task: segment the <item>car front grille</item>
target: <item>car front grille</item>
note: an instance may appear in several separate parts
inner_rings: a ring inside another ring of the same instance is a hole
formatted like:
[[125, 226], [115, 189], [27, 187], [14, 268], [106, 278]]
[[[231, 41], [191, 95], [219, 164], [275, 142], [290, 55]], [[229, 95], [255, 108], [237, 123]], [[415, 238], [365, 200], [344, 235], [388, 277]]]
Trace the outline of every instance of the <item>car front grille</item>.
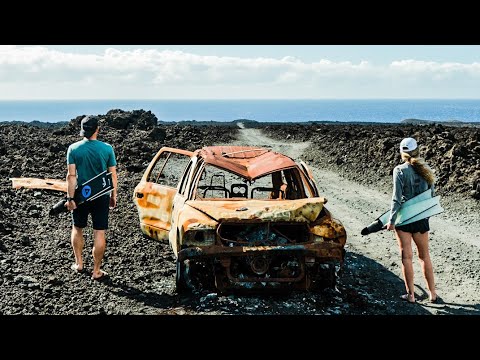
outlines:
[[223, 223], [219, 225], [217, 232], [223, 245], [228, 246], [277, 246], [297, 244], [308, 242], [310, 238], [307, 225], [303, 223], [280, 223], [276, 222], [248, 223]]

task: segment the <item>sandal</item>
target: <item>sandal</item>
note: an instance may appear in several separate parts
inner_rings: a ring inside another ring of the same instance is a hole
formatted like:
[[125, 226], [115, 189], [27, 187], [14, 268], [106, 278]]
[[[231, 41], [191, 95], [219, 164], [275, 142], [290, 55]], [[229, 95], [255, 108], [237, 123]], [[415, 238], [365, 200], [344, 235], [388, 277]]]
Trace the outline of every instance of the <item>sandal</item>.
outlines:
[[107, 278], [109, 275], [106, 271], [102, 270], [100, 270], [100, 276], [96, 277], [94, 277], [93, 273], [91, 279], [97, 281], [103, 280]]
[[75, 263], [73, 263], [70, 268], [76, 272], [79, 273], [83, 273], [84, 270], [83, 267], [81, 268]]
[[408, 294], [404, 294], [400, 296], [401, 299], [410, 303], [414, 303], [416, 302], [415, 299], [412, 301], [411, 302], [411, 298], [413, 298], [413, 295], [411, 295], [407, 293]]

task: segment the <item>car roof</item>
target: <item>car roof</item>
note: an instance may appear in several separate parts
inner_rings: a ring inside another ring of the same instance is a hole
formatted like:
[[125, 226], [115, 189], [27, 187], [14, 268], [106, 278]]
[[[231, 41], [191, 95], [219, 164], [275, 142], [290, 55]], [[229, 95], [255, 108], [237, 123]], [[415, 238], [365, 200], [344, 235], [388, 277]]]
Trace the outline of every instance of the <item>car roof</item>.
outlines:
[[206, 163], [231, 171], [247, 179], [251, 180], [270, 173], [281, 170], [294, 167], [298, 167], [294, 160], [287, 156], [266, 148], [258, 147], [236, 146], [208, 146], [196, 151], [197, 156], [203, 158]]

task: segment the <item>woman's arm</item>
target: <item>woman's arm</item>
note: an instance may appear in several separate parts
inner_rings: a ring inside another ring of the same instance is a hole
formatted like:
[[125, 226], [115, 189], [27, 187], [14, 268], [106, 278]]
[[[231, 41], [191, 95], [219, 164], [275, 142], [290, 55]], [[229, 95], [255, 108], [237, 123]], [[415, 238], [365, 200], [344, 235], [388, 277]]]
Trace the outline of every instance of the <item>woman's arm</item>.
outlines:
[[393, 172], [393, 189], [390, 215], [388, 223], [390, 224], [394, 224], [397, 216], [398, 211], [400, 207], [403, 193], [403, 173], [400, 169], [396, 167]]

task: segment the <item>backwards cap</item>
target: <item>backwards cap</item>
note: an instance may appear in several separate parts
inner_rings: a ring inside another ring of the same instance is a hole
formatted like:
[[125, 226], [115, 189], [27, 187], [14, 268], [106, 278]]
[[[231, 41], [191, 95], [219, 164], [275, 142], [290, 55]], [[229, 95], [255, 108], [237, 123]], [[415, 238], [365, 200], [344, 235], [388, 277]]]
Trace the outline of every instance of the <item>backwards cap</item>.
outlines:
[[417, 143], [415, 139], [411, 138], [405, 138], [401, 141], [400, 146], [400, 152], [409, 152], [415, 150], [417, 147]]
[[88, 115], [83, 118], [81, 122], [81, 127], [80, 136], [83, 136], [88, 138], [92, 136], [95, 132], [98, 126], [98, 121], [99, 123], [98, 117], [92, 115]]

